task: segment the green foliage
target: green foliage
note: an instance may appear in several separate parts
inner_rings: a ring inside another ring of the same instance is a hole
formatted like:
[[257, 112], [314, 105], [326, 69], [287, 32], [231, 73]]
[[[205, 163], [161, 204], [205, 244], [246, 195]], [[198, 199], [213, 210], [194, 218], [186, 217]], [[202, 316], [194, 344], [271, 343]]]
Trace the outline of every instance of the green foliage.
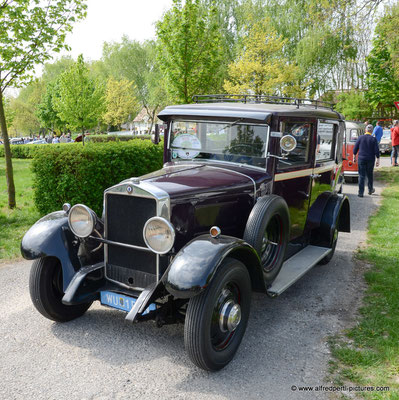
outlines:
[[[374, 107], [381, 105], [391, 104], [399, 99], [399, 73], [395, 76], [395, 67], [388, 46], [387, 38], [384, 32], [380, 33], [377, 25], [377, 34], [373, 40], [373, 48], [367, 58], [368, 69], [367, 76], [368, 91], [366, 97]], [[382, 19], [379, 24], [383, 23], [384, 19]]]
[[134, 140], [151, 140], [151, 135], [141, 135], [137, 136], [127, 135], [91, 135], [84, 137], [87, 142], [99, 143], [108, 142], [124, 142]]
[[298, 84], [298, 68], [294, 65], [289, 63], [283, 54], [283, 48], [287, 41], [282, 39], [273, 28], [269, 19], [265, 18], [260, 22], [252, 25], [247, 37], [243, 38], [243, 50], [237, 61], [229, 65], [229, 77], [224, 84], [224, 88], [227, 93], [236, 94], [242, 93], [260, 95], [264, 94], [273, 95], [302, 96], [305, 88], [301, 88]]
[[140, 106], [137, 99], [134, 94], [134, 84], [126, 79], [117, 80], [111, 77], [110, 77], [107, 82], [105, 98], [106, 111], [103, 117], [104, 122], [112, 126], [120, 127], [122, 123], [133, 120], [134, 118], [140, 110]]
[[222, 85], [223, 79], [223, 53], [221, 33], [215, 18], [217, 11], [213, 5], [205, 11], [200, 7], [200, 0], [186, 0], [184, 6], [181, 0], [173, 0], [173, 8], [165, 13], [162, 20], [157, 23], [156, 29], [159, 45], [158, 54], [159, 66], [165, 77], [167, 90], [172, 100], [179, 103], [191, 103], [193, 94], [202, 94], [218, 92]]
[[346, 119], [351, 120], [361, 120], [370, 116], [373, 112], [373, 108], [370, 104], [365, 98], [364, 92], [354, 91], [346, 92], [340, 94], [337, 99], [338, 101], [335, 107], [336, 110], [344, 115]]
[[168, 103], [167, 95], [164, 86], [164, 80], [158, 65], [156, 55], [156, 46], [154, 41], [146, 41], [142, 44], [136, 41], [131, 41], [125, 35], [119, 43], [105, 43], [103, 49], [103, 64], [98, 62], [92, 65], [92, 70], [95, 75], [105, 77], [111, 76], [117, 79], [126, 79], [133, 82], [135, 86], [135, 95], [145, 110], [152, 125], [155, 121], [156, 113]]
[[[12, 158], [15, 159], [30, 159], [34, 158], [34, 156], [39, 147], [41, 147], [42, 145], [12, 145], [10, 146]], [[4, 150], [4, 146], [0, 146], [0, 157], [4, 157], [5, 155]], [[44, 144], [43, 145], [44, 146], [48, 146]]]
[[86, 6], [84, 0], [48, 0], [44, 6], [40, 0], [6, 0], [1, 3], [0, 22], [0, 69], [1, 73], [0, 86], [2, 90], [11, 85], [16, 86], [29, 79], [35, 64], [42, 63], [46, 60], [51, 58], [51, 52], [58, 52], [68, 46], [64, 43], [66, 34], [72, 30], [72, 24], [85, 16]]
[[36, 114], [40, 122], [41, 127], [52, 130], [59, 129], [65, 127], [66, 123], [62, 121], [57, 112], [54, 108], [54, 103], [56, 102], [56, 98], [60, 97], [59, 90], [59, 81], [51, 81], [47, 83], [46, 90], [42, 98], [40, 103], [37, 105]]
[[135, 176], [140, 176], [162, 167], [163, 144], [155, 145], [148, 141], [135, 140], [130, 142], [90, 143], [85, 146], [52, 145], [38, 151], [33, 161], [35, 196], [35, 203], [40, 213], [44, 214], [61, 209], [63, 203], [68, 202], [72, 204], [83, 203], [92, 208], [100, 216], [102, 212], [103, 191], [107, 188], [118, 183], [124, 179]]
[[61, 74], [58, 84], [59, 96], [53, 97], [53, 105], [60, 119], [66, 122], [71, 129], [84, 131], [95, 126], [101, 117], [104, 110], [103, 91], [103, 86], [96, 82], [89, 75], [89, 71], [83, 60], [83, 56], [80, 55], [76, 63], [68, 70]]

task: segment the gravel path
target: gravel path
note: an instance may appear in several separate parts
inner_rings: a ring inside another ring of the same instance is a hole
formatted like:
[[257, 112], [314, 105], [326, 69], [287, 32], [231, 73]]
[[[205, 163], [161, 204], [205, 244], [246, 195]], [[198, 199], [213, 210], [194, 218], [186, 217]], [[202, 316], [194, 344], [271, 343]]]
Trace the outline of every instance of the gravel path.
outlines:
[[276, 300], [263, 295], [254, 295], [248, 329], [235, 359], [223, 370], [217, 373], [208, 373], [194, 367], [185, 354], [182, 325], [157, 328], [150, 322], [132, 326], [124, 321], [124, 313], [102, 307], [97, 303], [80, 319], [64, 324], [57, 324], [43, 318], [32, 306], [27, 288], [30, 263], [26, 261], [0, 265], [0, 399], [213, 399], [305, 399], [326, 398], [326, 394], [312, 395], [290, 390], [293, 385], [322, 385], [328, 367], [329, 351], [326, 342], [327, 337], [343, 329], [351, 320], [361, 298], [363, 287], [362, 273], [352, 261], [353, 251], [366, 240], [366, 225], [369, 215], [376, 211], [380, 198], [381, 187], [377, 182], [375, 196], [356, 197], [357, 185], [344, 185], [344, 192], [348, 194], [351, 202], [352, 234], [340, 234], [335, 256], [328, 265], [316, 267]]

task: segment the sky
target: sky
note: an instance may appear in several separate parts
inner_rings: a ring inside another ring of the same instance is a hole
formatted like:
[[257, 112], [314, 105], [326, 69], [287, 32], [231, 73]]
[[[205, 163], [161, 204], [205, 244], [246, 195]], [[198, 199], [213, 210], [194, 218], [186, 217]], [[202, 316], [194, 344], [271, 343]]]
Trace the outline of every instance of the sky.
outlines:
[[63, 55], [69, 54], [76, 59], [79, 54], [83, 54], [85, 60], [89, 61], [101, 59], [103, 42], [120, 41], [123, 35], [127, 35], [131, 39], [141, 41], [148, 39], [155, 38], [155, 22], [160, 19], [165, 11], [170, 8], [172, 4], [172, 0], [88, 0], [87, 17], [82, 21], [75, 23], [73, 32], [67, 36], [66, 43], [71, 47], [71, 51], [60, 53]]

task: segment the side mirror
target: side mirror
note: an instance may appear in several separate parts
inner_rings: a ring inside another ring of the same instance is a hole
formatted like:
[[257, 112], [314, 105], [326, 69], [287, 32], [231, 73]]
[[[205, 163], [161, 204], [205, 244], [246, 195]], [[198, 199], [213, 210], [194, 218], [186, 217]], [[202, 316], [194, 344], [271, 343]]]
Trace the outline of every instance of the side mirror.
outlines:
[[284, 135], [280, 140], [280, 146], [282, 150], [288, 153], [294, 150], [297, 146], [297, 141], [294, 136], [290, 135]]

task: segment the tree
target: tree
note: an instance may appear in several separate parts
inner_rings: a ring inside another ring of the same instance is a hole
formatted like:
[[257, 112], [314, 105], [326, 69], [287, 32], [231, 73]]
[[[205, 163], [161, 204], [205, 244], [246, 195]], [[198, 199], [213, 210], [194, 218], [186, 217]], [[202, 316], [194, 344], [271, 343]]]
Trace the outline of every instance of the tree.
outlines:
[[105, 67], [105, 71], [100, 64], [93, 65], [95, 73], [107, 76], [112, 76], [117, 79], [126, 79], [133, 82], [136, 88], [135, 93], [141, 105], [145, 109], [151, 123], [150, 132], [155, 121], [156, 115], [159, 110], [168, 103], [168, 99], [163, 82], [163, 79], [156, 56], [156, 44], [152, 41], [145, 41], [143, 44], [136, 41], [131, 41], [128, 37], [123, 36], [121, 43], [105, 43], [103, 49], [103, 63]]
[[32, 70], [36, 64], [42, 63], [49, 58], [53, 51], [58, 52], [68, 46], [64, 44], [66, 33], [72, 30], [72, 24], [85, 16], [86, 6], [84, 0], [48, 0], [45, 6], [40, 0], [3, 0], [0, 5], [0, 123], [4, 144], [6, 164], [6, 173], [8, 193], [8, 206], [13, 209], [16, 205], [12, 163], [5, 113], [3, 97], [4, 91], [8, 87], [21, 85], [30, 79]]
[[373, 108], [370, 104], [365, 98], [364, 92], [357, 91], [353, 91], [341, 93], [338, 97], [338, 101], [335, 107], [336, 110], [344, 115], [346, 119], [353, 120], [361, 120], [365, 118], [369, 118], [373, 112]]
[[373, 48], [367, 58], [368, 68], [366, 81], [368, 85], [368, 89], [366, 97], [373, 106], [393, 104], [393, 101], [399, 99], [399, 79], [395, 75], [392, 59], [386, 43], [386, 38], [382, 35], [377, 34], [373, 41]]
[[59, 115], [54, 107], [54, 103], [56, 102], [56, 98], [60, 97], [59, 84], [59, 80], [47, 83], [46, 90], [41, 100], [36, 109], [36, 114], [40, 122], [40, 126], [47, 129], [52, 131], [56, 129], [62, 129], [66, 125], [64, 121], [59, 117]]
[[201, 9], [199, 0], [187, 0], [183, 6], [181, 0], [173, 0], [173, 8], [165, 13], [162, 20], [156, 24], [156, 32], [158, 40], [158, 54], [159, 66], [165, 77], [167, 91], [172, 100], [179, 103], [191, 103], [193, 94], [202, 94], [221, 90], [223, 79], [223, 50], [221, 44], [222, 40], [219, 28], [217, 25], [215, 16], [217, 11], [215, 7], [211, 7], [205, 12]]
[[112, 126], [116, 126], [121, 130], [121, 124], [134, 118], [140, 110], [140, 106], [138, 101], [134, 94], [134, 88], [133, 83], [125, 79], [119, 81], [111, 77], [107, 82], [105, 98], [106, 111], [103, 116], [104, 122]]
[[96, 125], [101, 118], [104, 109], [103, 88], [100, 84], [90, 77], [89, 70], [85, 64], [81, 54], [74, 65], [68, 70], [61, 74], [59, 81], [59, 97], [53, 97], [53, 105], [60, 119], [66, 122], [70, 128], [76, 130], [81, 129], [83, 136], [86, 130]]
[[243, 50], [238, 60], [229, 65], [228, 71], [229, 77], [224, 84], [225, 91], [232, 94], [279, 95], [297, 96], [302, 94], [305, 88], [299, 87], [297, 83], [298, 70], [297, 66], [290, 64], [283, 54], [283, 48], [286, 43], [271, 25], [270, 20], [266, 18], [259, 23], [253, 25], [247, 36], [243, 40]]

